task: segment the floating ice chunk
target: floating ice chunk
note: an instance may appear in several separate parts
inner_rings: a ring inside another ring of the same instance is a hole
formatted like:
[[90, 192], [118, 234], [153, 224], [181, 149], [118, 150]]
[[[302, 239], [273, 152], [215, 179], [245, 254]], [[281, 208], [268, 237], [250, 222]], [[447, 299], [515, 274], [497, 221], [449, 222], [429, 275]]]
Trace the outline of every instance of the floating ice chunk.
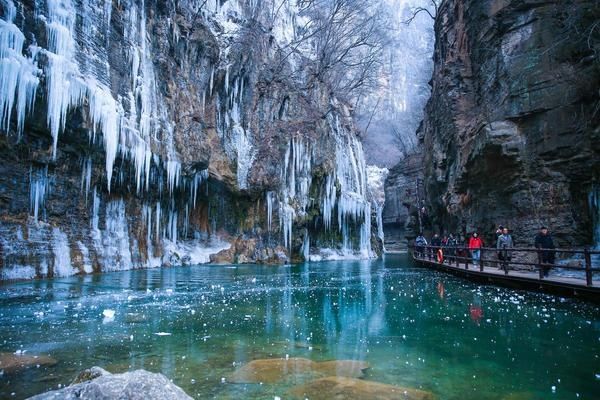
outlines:
[[161, 336], [171, 336], [172, 334], [173, 333], [163, 332], [156, 332], [158, 333], [154, 333], [154, 335]]
[[103, 323], [112, 322], [114, 319], [115, 314], [115, 310], [109, 309], [105, 309], [103, 312], [103, 314], [104, 318]]

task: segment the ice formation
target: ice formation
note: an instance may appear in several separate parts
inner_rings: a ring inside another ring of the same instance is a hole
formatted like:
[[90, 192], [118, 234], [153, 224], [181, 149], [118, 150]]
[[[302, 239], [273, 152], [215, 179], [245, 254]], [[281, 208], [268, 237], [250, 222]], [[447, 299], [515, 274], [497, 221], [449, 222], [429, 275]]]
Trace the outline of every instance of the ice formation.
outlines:
[[31, 168], [30, 173], [30, 212], [37, 223], [40, 216], [40, 212], [44, 213], [45, 199], [49, 189], [48, 174], [47, 165], [44, 168], [38, 169]]
[[368, 186], [369, 197], [372, 205], [376, 212], [377, 234], [383, 244], [384, 241], [383, 220], [382, 216], [385, 200], [385, 181], [389, 172], [388, 168], [382, 168], [372, 165], [367, 166]]
[[54, 261], [53, 272], [55, 277], [64, 277], [73, 275], [78, 272], [72, 267], [71, 261], [69, 244], [67, 235], [58, 228], [53, 228], [52, 233], [52, 247], [54, 254]]
[[[0, 0], [4, 13], [0, 21], [0, 131], [21, 133], [37, 99], [48, 108], [41, 111], [52, 139], [52, 156], [56, 158], [62, 136], [71, 130], [70, 113], [77, 109], [83, 116], [92, 146], [99, 145], [104, 151], [103, 165], [107, 188], [100, 187], [94, 172], [99, 160], [93, 153], [80, 153], [81, 166], [80, 191], [90, 215], [89, 236], [69, 238], [72, 233], [68, 227], [54, 230], [36, 222], [46, 220], [46, 201], [53, 183], [53, 172], [44, 167], [32, 167], [29, 177], [30, 213], [37, 229], [29, 237], [51, 238], [51, 256], [42, 259], [36, 267], [21, 265], [21, 273], [2, 271], [3, 277], [66, 275], [92, 272], [95, 267], [105, 271], [127, 269], [133, 266], [158, 266], [172, 258], [206, 262], [209, 255], [226, 247], [214, 237], [199, 236], [193, 225], [200, 191], [208, 178], [208, 169], [199, 169], [184, 163], [185, 157], [176, 149], [174, 137], [179, 126], [170, 117], [155, 69], [151, 32], [147, 31], [149, 5], [144, 1], [121, 1], [117, 15], [112, 0], [39, 0], [35, 2], [35, 17], [44, 34], [37, 38], [23, 26], [26, 11], [12, 0]], [[239, 190], [251, 190], [250, 172], [258, 154], [259, 134], [251, 130], [247, 110], [252, 100], [248, 94], [251, 77], [249, 71], [235, 68], [228, 56], [232, 41], [246, 21], [256, 19], [272, 29], [274, 40], [282, 47], [292, 42], [307, 20], [299, 14], [299, 1], [210, 0], [201, 5], [191, 2], [185, 4], [204, 18], [219, 41], [219, 60], [207, 69], [202, 103], [215, 107], [216, 129], [226, 154], [234, 165]], [[332, 230], [337, 216], [337, 227], [344, 237], [341, 251], [370, 256], [370, 223], [371, 205], [367, 198], [365, 164], [360, 143], [352, 131], [342, 127], [334, 113], [329, 116], [330, 131], [336, 142], [335, 169], [325, 180], [322, 205], [325, 227]], [[281, 187], [266, 194], [268, 232], [273, 230], [273, 212], [277, 215], [284, 246], [291, 250], [294, 234], [303, 239], [301, 252], [308, 260], [311, 246], [317, 246], [316, 237], [311, 240], [308, 230], [294, 230], [294, 221], [305, 217], [313, 199], [309, 194], [313, 182], [314, 142], [309, 133], [295, 132], [289, 140], [280, 173]], [[116, 88], [114, 67], [109, 64], [116, 15], [123, 19], [123, 72], [129, 77]], [[118, 191], [130, 184], [141, 204], [136, 210]], [[177, 43], [182, 34], [177, 23], [169, 19], [169, 33]], [[71, 266], [71, 249], [81, 261], [79, 271]], [[144, 231], [138, 235], [134, 214], [140, 214]], [[290, 55], [289, 62], [294, 69], [296, 55]]]
[[301, 217], [305, 215], [309, 200], [309, 191], [312, 179], [312, 164], [313, 152], [300, 136], [289, 141], [282, 166], [281, 177], [281, 186], [279, 196], [279, 215], [280, 227], [283, 233], [285, 247], [290, 249], [292, 242], [292, 236], [293, 222], [296, 217]]
[[17, 117], [17, 132], [22, 134], [25, 116], [32, 111], [41, 73], [37, 63], [37, 58], [40, 48], [32, 44], [27, 49], [28, 56], [23, 54], [23, 49], [25, 38], [22, 32], [14, 23], [17, 10], [12, 0], [3, 0], [4, 19], [0, 19], [0, 130], [8, 132], [10, 125], [10, 119], [14, 109]]
[[[321, 207], [324, 229], [331, 230], [331, 221], [337, 208], [337, 227], [342, 236], [340, 255], [346, 257], [372, 257], [371, 240], [371, 215], [372, 209], [367, 190], [367, 172], [362, 147], [357, 137], [351, 132], [344, 130], [337, 116], [328, 118], [331, 131], [336, 141], [335, 160], [335, 167], [332, 173], [325, 178]], [[291, 249], [294, 219], [304, 217], [311, 200], [309, 194], [312, 181], [312, 166], [314, 151], [306, 140], [299, 136], [290, 140], [285, 153], [281, 173], [281, 187], [279, 193], [279, 220], [285, 246]], [[310, 255], [310, 240], [306, 230], [301, 251], [305, 259], [317, 260]], [[357, 247], [352, 243], [353, 239], [352, 226], [359, 226], [359, 241]], [[270, 216], [269, 200], [267, 196], [268, 215]]]

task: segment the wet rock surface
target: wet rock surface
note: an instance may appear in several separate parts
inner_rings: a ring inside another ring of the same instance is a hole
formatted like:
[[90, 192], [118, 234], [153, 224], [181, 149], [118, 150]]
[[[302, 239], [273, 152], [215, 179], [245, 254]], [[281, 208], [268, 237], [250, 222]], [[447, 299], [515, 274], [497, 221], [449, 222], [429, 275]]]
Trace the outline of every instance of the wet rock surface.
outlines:
[[50, 366], [54, 365], [58, 362], [51, 357], [44, 355], [16, 354], [14, 353], [0, 352], [0, 370], [7, 374], [18, 373], [28, 368], [43, 366]]
[[363, 376], [365, 370], [369, 368], [369, 364], [363, 361], [345, 360], [338, 360], [323, 362], [317, 362], [303, 358], [290, 358], [288, 359], [264, 359], [251, 361], [235, 371], [229, 379], [229, 382], [236, 383], [276, 383], [286, 381], [299, 382], [314, 378], [333, 375], [358, 378]]
[[118, 374], [112, 374], [98, 367], [94, 367], [82, 372], [71, 385], [62, 389], [48, 392], [31, 397], [32, 400], [62, 400], [77, 399], [86, 400], [109, 399], [121, 399], [140, 400], [149, 399], [182, 400], [192, 399], [184, 391], [172, 383], [164, 375], [143, 370], [139, 370]]
[[548, 225], [559, 247], [591, 245], [593, 213], [590, 194], [600, 178], [600, 116], [598, 112], [600, 79], [598, 33], [592, 26], [600, 17], [597, 2], [588, 0], [550, 1], [532, 1], [452, 0], [441, 3], [435, 25], [436, 40], [431, 98], [428, 102], [422, 128], [418, 133], [424, 153], [425, 190], [436, 230], [468, 232], [477, 229], [485, 234], [486, 243], [492, 242], [494, 229], [499, 224], [512, 228], [517, 246], [531, 246], [539, 225]]
[[290, 390], [290, 395], [294, 398], [302, 399], [307, 398], [318, 400], [333, 399], [343, 399], [352, 400], [356, 399], [391, 400], [434, 400], [435, 398], [432, 393], [412, 388], [408, 388], [352, 378], [338, 376], [318, 379]]

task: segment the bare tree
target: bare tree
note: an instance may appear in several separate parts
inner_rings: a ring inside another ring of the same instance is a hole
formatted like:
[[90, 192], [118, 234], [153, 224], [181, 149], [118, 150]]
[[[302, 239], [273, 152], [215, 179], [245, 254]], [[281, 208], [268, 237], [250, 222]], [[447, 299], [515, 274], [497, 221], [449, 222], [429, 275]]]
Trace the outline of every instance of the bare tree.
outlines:
[[430, 0], [430, 7], [416, 7], [411, 11], [411, 15], [408, 19], [403, 22], [408, 25], [421, 13], [426, 13], [431, 19], [435, 20], [437, 16], [439, 7], [442, 1], [443, 0]]
[[312, 8], [306, 9], [312, 23], [307, 28], [305, 34], [311, 38], [314, 49], [314, 59], [312, 65], [313, 76], [319, 81], [329, 84], [333, 92], [349, 101], [360, 98], [363, 93], [371, 91], [377, 88], [382, 59], [387, 37], [386, 13], [382, 9], [380, 2], [368, 0], [312, 0]]
[[[297, 77], [303, 83], [299, 90], [306, 90], [322, 84], [327, 85], [331, 93], [350, 103], [355, 103], [367, 93], [376, 89], [379, 84], [383, 52], [386, 45], [388, 24], [386, 22], [389, 14], [382, 9], [383, 0], [298, 0], [300, 23], [296, 28], [293, 40], [283, 45], [279, 52], [279, 61], [273, 69], [273, 79], [288, 81]], [[301, 59], [302, 67], [284, 73], [291, 57]], [[272, 15], [273, 23], [283, 3], [275, 3]]]

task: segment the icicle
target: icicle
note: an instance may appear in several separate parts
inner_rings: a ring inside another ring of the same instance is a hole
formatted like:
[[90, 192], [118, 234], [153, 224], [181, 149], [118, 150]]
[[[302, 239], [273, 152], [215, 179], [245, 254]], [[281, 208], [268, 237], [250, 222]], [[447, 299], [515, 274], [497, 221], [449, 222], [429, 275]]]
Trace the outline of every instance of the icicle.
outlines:
[[293, 207], [289, 205], [284, 203], [280, 203], [279, 206], [280, 229], [282, 230], [284, 238], [284, 246], [290, 249], [291, 253], [292, 239], [292, 233], [293, 221], [295, 217], [295, 211]]
[[305, 261], [309, 261], [310, 255], [310, 239], [309, 234], [307, 229], [305, 229], [304, 234], [304, 239], [302, 249], [302, 253]]
[[198, 189], [204, 181], [208, 180], [208, 169], [203, 170], [195, 173], [193, 179], [192, 177], [190, 192], [190, 201], [192, 205], [192, 208], [195, 208], [197, 203], [197, 195]]
[[37, 56], [39, 52], [39, 47], [32, 45], [28, 48], [31, 57], [24, 57], [22, 53], [25, 38], [23, 34], [13, 22], [16, 15], [16, 9], [12, 0], [5, 0], [3, 4], [5, 13], [4, 20], [0, 20], [0, 130], [8, 132], [13, 108], [16, 108], [17, 122], [17, 130], [19, 137], [23, 131], [25, 116], [33, 110], [34, 102], [39, 81], [40, 71], [37, 64]]
[[30, 169], [30, 211], [33, 215], [35, 222], [38, 222], [40, 210], [45, 208], [45, 198], [48, 190], [47, 165], [44, 168], [36, 170]]
[[157, 202], [156, 205], [155, 227], [156, 231], [156, 240], [158, 241], [161, 239], [160, 230], [161, 210], [161, 207], [160, 202]]
[[99, 213], [100, 202], [100, 198], [97, 194], [96, 187], [94, 187], [93, 190], [93, 194], [92, 215], [91, 222], [93, 232], [94, 231], [98, 231]]
[[267, 213], [267, 227], [269, 232], [271, 231], [272, 225], [273, 201], [274, 203], [274, 192], [270, 191], [266, 193]]
[[175, 189], [179, 187], [180, 175], [181, 169], [181, 165], [179, 161], [175, 160], [168, 160], [166, 164], [167, 176], [167, 187], [170, 195], [172, 195]]
[[[293, 221], [297, 214], [301, 216], [305, 215], [309, 200], [309, 192], [312, 179], [312, 153], [304, 143], [301, 138], [292, 138], [288, 144], [282, 165], [279, 212], [280, 222], [284, 236], [284, 242], [286, 247], [291, 246], [292, 238]], [[291, 205], [296, 204], [297, 209]]]
[[185, 208], [184, 221], [184, 229], [183, 227], [184, 238], [185, 240], [188, 236], [189, 224], [189, 206], [186, 202]]
[[81, 185], [80, 192], [84, 192], [86, 204], [87, 204], [87, 200], [90, 189], [91, 180], [92, 166], [92, 161], [90, 156], [87, 156], [82, 162], [82, 166]]
[[213, 66], [212, 65], [211, 70], [209, 82], [209, 88], [210, 96], [214, 95], [213, 94], [214, 81], [214, 77], [215, 67]]
[[178, 238], [178, 228], [177, 230], [178, 224], [177, 226], [178, 215], [177, 211], [173, 208], [170, 208], [168, 216], [167, 225], [167, 236], [172, 242], [176, 243]]
[[326, 230], [330, 230], [332, 214], [335, 207], [336, 201], [336, 193], [335, 178], [330, 175], [328, 175], [326, 179], [325, 188], [325, 195], [323, 196], [322, 213], [324, 221], [324, 225]]

